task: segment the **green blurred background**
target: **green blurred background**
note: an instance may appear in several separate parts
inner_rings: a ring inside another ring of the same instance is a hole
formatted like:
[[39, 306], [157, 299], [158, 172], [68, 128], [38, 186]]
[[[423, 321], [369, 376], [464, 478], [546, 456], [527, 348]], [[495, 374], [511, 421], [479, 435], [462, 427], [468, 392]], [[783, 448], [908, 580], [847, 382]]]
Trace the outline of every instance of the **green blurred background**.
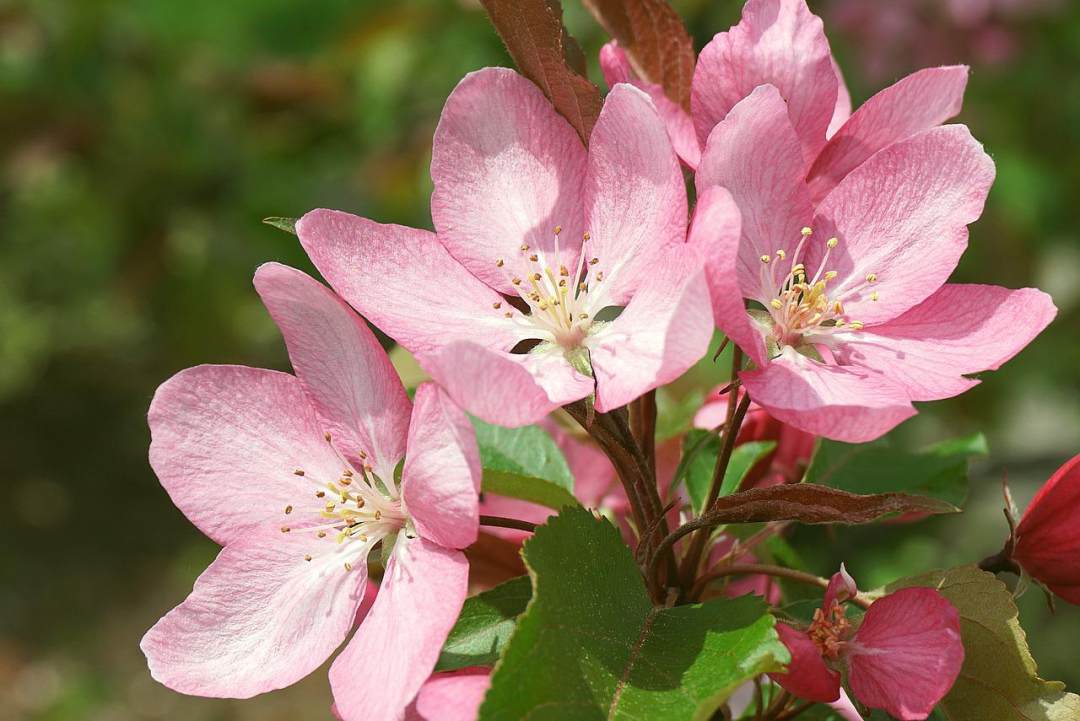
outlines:
[[[318, 672], [297, 687], [245, 702], [192, 699], [173, 694], [151, 682], [137, 645], [142, 632], [183, 596], [216, 550], [175, 511], [147, 466], [145, 410], [155, 387], [175, 371], [204, 361], [287, 368], [282, 344], [249, 283], [259, 262], [278, 260], [311, 270], [293, 237], [259, 223], [267, 215], [296, 216], [317, 205], [344, 209], [384, 221], [428, 226], [430, 139], [442, 102], [464, 72], [509, 61], [476, 2], [445, 0], [231, 0], [3, 0], [0, 4], [0, 458], [0, 720], [329, 719], [326, 674]], [[1080, 3], [1021, 0], [825, 0], [810, 3], [824, 18], [856, 103], [900, 76], [926, 64], [965, 62], [974, 68], [963, 117], [997, 161], [998, 180], [956, 278], [1015, 286], [1036, 284], [1052, 293], [1061, 311], [1055, 324], [1015, 361], [961, 398], [930, 405], [901, 431], [911, 444], [980, 429], [990, 438], [992, 457], [975, 465], [968, 513], [915, 526], [803, 534], [814, 570], [826, 574], [843, 558], [865, 586], [904, 574], [974, 560], [998, 549], [1004, 534], [998, 482], [1006, 472], [1022, 505], [1055, 467], [1080, 449], [1080, 229]], [[1031, 589], [1019, 601], [1042, 673], [1079, 687], [1080, 609], [1062, 605], [1051, 618], [1041, 593]], [[676, 4], [700, 45], [739, 16], [735, 0], [684, 0]], [[564, 0], [568, 25], [593, 59], [605, 36], [575, 0]]]

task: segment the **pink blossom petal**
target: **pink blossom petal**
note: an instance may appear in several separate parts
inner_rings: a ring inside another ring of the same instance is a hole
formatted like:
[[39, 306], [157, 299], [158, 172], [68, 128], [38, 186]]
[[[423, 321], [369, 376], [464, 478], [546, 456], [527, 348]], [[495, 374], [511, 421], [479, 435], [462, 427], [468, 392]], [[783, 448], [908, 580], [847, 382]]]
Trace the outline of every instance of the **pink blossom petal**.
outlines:
[[462, 552], [446, 549], [421, 538], [408, 538], [401, 533], [388, 564], [377, 599], [367, 617], [345, 649], [335, 660], [330, 669], [330, 681], [337, 711], [345, 721], [365, 721], [369, 719], [399, 721], [434, 667], [442, 646], [460, 611], [467, 593], [468, 563]]
[[852, 99], [843, 77], [842, 71], [834, 57], [832, 63], [837, 78], [838, 88], [836, 104], [826, 134], [826, 139], [831, 139], [836, 133], [848, 120], [852, 113]]
[[1056, 313], [1051, 297], [1039, 290], [1029, 288], [1016, 290], [986, 285], [946, 284], [923, 302], [892, 321], [851, 334], [843, 350], [846, 361], [876, 370], [905, 388], [912, 401], [934, 400], [954, 396], [973, 386], [978, 382], [963, 376], [980, 371], [996, 369], [1019, 352], [1052, 321]]
[[939, 125], [960, 112], [968, 71], [966, 65], [923, 69], [906, 77], [870, 98], [829, 141], [810, 170], [808, 181], [813, 197], [819, 200], [827, 195], [843, 177], [879, 150], [922, 131]]
[[684, 178], [662, 120], [646, 94], [628, 84], [618, 84], [608, 95], [590, 138], [587, 178], [585, 183], [587, 230], [591, 237], [583, 251], [591, 258], [599, 258], [598, 264], [590, 267], [590, 279], [601, 271], [606, 276], [598, 288], [591, 280], [590, 294], [602, 290], [609, 305], [624, 305], [644, 278], [650, 275], [659, 255], [666, 246], [686, 243], [687, 203]]
[[402, 473], [402, 492], [406, 507], [420, 536], [447, 548], [463, 548], [475, 542], [478, 534], [478, 510], [481, 473], [480, 458], [473, 426], [465, 415], [436, 384], [423, 383], [417, 390], [408, 437], [408, 452]]
[[736, 105], [709, 137], [696, 177], [696, 185], [699, 196], [712, 186], [722, 186], [730, 192], [742, 215], [742, 237], [738, 257], [738, 277], [743, 296], [767, 303], [769, 299], [761, 281], [761, 256], [774, 254], [780, 248], [790, 254], [801, 238], [800, 230], [809, 222], [813, 212], [808, 193], [802, 180], [805, 169], [800, 158], [797, 138], [788, 117], [787, 106], [774, 86], [761, 86]]
[[690, 245], [700, 250], [706, 261], [706, 273], [716, 325], [760, 367], [767, 362], [766, 351], [762, 334], [754, 325], [747, 313], [739, 283], [739, 256], [741, 233], [741, 216], [733, 198], [725, 188], [715, 186], [707, 189], [699, 196], [689, 236]]
[[827, 704], [838, 713], [840, 717], [846, 721], [864, 721], [864, 719], [855, 708], [854, 705], [844, 689], [840, 688], [840, 698], [836, 701]]
[[787, 101], [790, 117], [801, 144], [802, 170], [806, 169], [825, 143], [826, 131], [835, 112], [838, 96], [838, 80], [821, 20], [810, 12], [804, 0], [749, 0], [744, 7], [740, 23], [727, 32], [718, 34], [702, 50], [694, 73], [692, 95], [692, 112], [699, 139], [704, 142], [715, 125], [724, 119], [731, 109], [758, 86], [768, 84], [775, 86]]
[[[525, 275], [526, 265], [520, 246], [524, 244], [547, 253], [554, 250], [554, 228], [561, 225], [572, 242], [570, 260], [574, 260], [582, 230], [581, 186], [585, 171], [586, 150], [570, 124], [560, 116], [534, 83], [507, 68], [486, 68], [466, 75], [446, 101], [433, 143], [431, 171], [434, 187], [431, 203], [432, 217], [441, 242], [463, 266], [492, 287], [512, 294], [511, 274]], [[496, 268], [497, 259], [505, 260], [505, 269]]]
[[455, 338], [480, 338], [491, 347], [511, 348], [520, 339], [512, 324], [493, 306], [504, 299], [454, 260], [432, 233], [396, 225], [385, 225], [339, 211], [313, 210], [300, 219], [296, 227], [301, 242], [312, 261], [336, 292], [366, 318], [415, 354], [431, 353]]
[[939, 592], [928, 588], [906, 588], [888, 595], [874, 602], [864, 616], [848, 652], [848, 683], [855, 698], [869, 707], [883, 709], [901, 721], [919, 721], [926, 718], [952, 686], [960, 671], [965, 655], [961, 640], [959, 613]]
[[301, 271], [275, 263], [266, 263], [255, 274], [255, 286], [285, 338], [294, 370], [333, 437], [336, 448], [355, 460], [362, 450], [376, 471], [383, 479], [392, 478], [395, 466], [404, 454], [411, 405], [403, 387], [384, 350], [367, 326], [349, 307], [328, 289]]
[[361, 559], [351, 572], [344, 570], [338, 545], [331, 539], [317, 539], [314, 533], [282, 533], [275, 527], [256, 529], [225, 548], [197, 580], [190, 596], [157, 623], [144, 637], [140, 645], [148, 660], [151, 675], [163, 685], [182, 693], [213, 697], [246, 698], [292, 684], [316, 669], [340, 644], [351, 629], [367, 582]]
[[840, 674], [827, 667], [817, 647], [806, 634], [783, 623], [777, 623], [775, 629], [781, 641], [788, 649], [792, 657], [786, 673], [770, 673], [770, 678], [792, 694], [805, 700], [825, 703], [837, 700], [840, 694]]
[[751, 398], [776, 418], [808, 433], [850, 443], [866, 442], [881, 436], [916, 413], [903, 389], [879, 374], [852, 366], [828, 366], [802, 356], [789, 347], [769, 363], [765, 369], [741, 373], [740, 377]]
[[207, 536], [222, 545], [242, 538], [265, 523], [280, 521], [284, 509], [308, 489], [293, 472], [302, 468], [316, 478], [333, 479], [340, 475], [342, 465], [324, 439], [324, 425], [315, 413], [299, 381], [289, 374], [240, 366], [201, 366], [182, 371], [159, 387], [150, 406], [148, 418], [151, 432], [150, 464], [175, 505]]
[[588, 396], [594, 389], [593, 380], [575, 370], [557, 347], [523, 354], [511, 354], [492, 350], [477, 343], [462, 340], [448, 344], [441, 353], [421, 359], [422, 363], [439, 383], [462, 408], [488, 422], [509, 427], [516, 427], [537, 422], [559, 406]]
[[447, 673], [435, 674], [421, 687], [416, 700], [416, 708], [420, 718], [424, 721], [476, 721], [480, 706], [489, 687], [491, 670], [486, 668], [473, 667]]
[[1080, 508], [1080, 454], [1067, 462], [1055, 472], [1030, 503], [1017, 528], [1017, 540], [1013, 557], [1033, 577], [1046, 584], [1058, 595], [1071, 603], [1080, 604], [1080, 526], [1075, 521], [1076, 508]]
[[661, 86], [641, 79], [633, 69], [626, 53], [614, 39], [602, 47], [599, 54], [599, 63], [608, 87], [612, 88], [619, 83], [629, 83], [647, 93], [664, 122], [674, 150], [685, 164], [692, 169], [696, 168], [700, 160], [701, 148], [693, 122], [689, 114], [677, 103], [669, 99]]
[[646, 392], [673, 380], [681, 375], [707, 352], [713, 329], [713, 321], [701, 259], [695, 248], [684, 246], [671, 248], [664, 256], [657, 258], [650, 275], [619, 317], [586, 339], [596, 380], [596, 410], [606, 412], [622, 406]]
[[[884, 148], [846, 176], [819, 206], [813, 227], [823, 237], [838, 236], [840, 245], [832, 251], [827, 265], [840, 275], [833, 294], [847, 294], [844, 303], [846, 315], [867, 325], [888, 321], [923, 301], [946, 281], [967, 245], [967, 225], [979, 218], [995, 173], [993, 163], [965, 126], [952, 125], [928, 130]], [[811, 244], [805, 266], [810, 269], [818, 268], [825, 243]], [[865, 279], [872, 274], [877, 280], [872, 285]]]

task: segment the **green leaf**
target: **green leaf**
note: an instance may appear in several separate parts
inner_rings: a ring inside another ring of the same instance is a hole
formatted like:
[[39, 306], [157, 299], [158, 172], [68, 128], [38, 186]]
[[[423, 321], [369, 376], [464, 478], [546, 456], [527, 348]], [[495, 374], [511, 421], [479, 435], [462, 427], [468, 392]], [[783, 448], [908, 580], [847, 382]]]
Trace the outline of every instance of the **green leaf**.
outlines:
[[968, 461], [973, 456], [987, 454], [986, 439], [981, 433], [936, 443], [918, 452], [905, 451], [894, 446], [887, 438], [868, 444], [854, 445], [825, 440], [820, 443], [806, 475], [805, 481], [862, 494], [889, 492], [903, 492], [936, 498], [958, 506], [963, 504], [967, 494]]
[[514, 629], [517, 617], [524, 611], [532, 594], [531, 583], [528, 577], [523, 576], [506, 582], [490, 590], [467, 599], [456, 623], [447, 638], [434, 671], [449, 671], [472, 666], [490, 666], [494, 664]]
[[573, 478], [563, 454], [549, 434], [536, 425], [517, 428], [505, 428], [489, 424], [474, 418], [473, 423], [476, 431], [483, 471], [482, 491], [533, 502], [557, 510], [565, 506], [579, 505], [573, 494]]
[[[685, 477], [688, 491], [695, 513], [700, 514], [706, 501], [720, 448], [720, 440], [716, 435], [706, 431], [697, 431], [687, 435], [687, 455], [694, 454], [687, 460]], [[737, 490], [748, 472], [757, 462], [775, 449], [776, 441], [754, 441], [741, 444], [734, 449], [720, 489], [720, 497], [729, 495]], [[695, 433], [705, 433], [711, 436], [701, 447], [695, 448], [692, 442], [700, 440]]]
[[262, 220], [263, 223], [293, 235], [297, 234], [295, 226], [298, 221], [298, 218], [282, 217], [267, 217]]
[[943, 571], [937, 571], [896, 582], [885, 589], [890, 592], [904, 587], [923, 586], [936, 588], [958, 609], [961, 619], [961, 632], [965, 650], [965, 661], [955, 685], [938, 707], [948, 721], [1073, 721], [1080, 718], [1080, 696], [1065, 691], [1064, 683], [1041, 680], [1018, 619], [1018, 610], [1007, 587], [993, 575], [971, 565]]
[[523, 555], [533, 581], [534, 594], [494, 671], [492, 685], [480, 710], [480, 721], [558, 721], [707, 720], [739, 684], [759, 674], [780, 669], [790, 657], [773, 630], [774, 621], [762, 600], [750, 596], [672, 608], [654, 608], [631, 553], [613, 524], [579, 508], [568, 508], [540, 528], [525, 542]]

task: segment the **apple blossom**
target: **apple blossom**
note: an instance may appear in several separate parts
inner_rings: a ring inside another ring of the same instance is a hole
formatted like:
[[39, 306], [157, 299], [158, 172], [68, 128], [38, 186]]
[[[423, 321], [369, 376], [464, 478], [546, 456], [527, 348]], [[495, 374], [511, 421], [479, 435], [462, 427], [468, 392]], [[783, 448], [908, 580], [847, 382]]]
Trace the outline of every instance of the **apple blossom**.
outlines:
[[847, 618], [845, 602], [858, 595], [854, 582], [842, 568], [830, 581], [822, 607], [816, 611], [810, 626], [802, 630], [781, 622], [776, 630], [792, 656], [786, 673], [771, 673], [772, 679], [796, 696], [821, 703], [834, 703], [841, 697], [841, 671], [846, 671], [847, 684], [853, 696], [866, 706], [883, 709], [902, 721], [918, 721], [926, 718], [951, 687], [959, 673], [964, 657], [958, 611], [936, 589], [907, 587], [875, 600], [857, 625]]
[[969, 374], [998, 367], [1018, 352], [1051, 321], [1057, 311], [1048, 295], [1037, 290], [945, 283], [967, 245], [967, 224], [977, 219], [994, 176], [993, 163], [963, 125], [928, 129], [880, 150], [847, 175], [817, 203], [806, 181], [801, 142], [789, 118], [789, 107], [775, 87], [763, 84], [736, 105], [711, 134], [695, 178], [699, 193], [697, 218], [708, 217], [713, 230], [690, 238], [707, 246], [709, 279], [717, 325], [751, 358], [756, 367], [739, 375], [751, 398], [779, 420], [806, 432], [853, 443], [877, 438], [916, 412], [910, 402], [948, 398], [978, 384]]
[[595, 409], [607, 412], [678, 376], [705, 353], [711, 332], [705, 282], [697, 252], [686, 243], [687, 202], [682, 174], [663, 125], [647, 95], [628, 85], [617, 85], [607, 97], [586, 151], [572, 128], [529, 80], [508, 69], [488, 68], [467, 75], [448, 98], [434, 139], [432, 212], [436, 233], [389, 225], [335, 211], [313, 210], [297, 223], [296, 230], [311, 259], [337, 292], [373, 323], [408, 349], [460, 405], [488, 422], [512, 426], [536, 422], [557, 407], [595, 394]]
[[[182, 371], [159, 388], [150, 407], [151, 465], [178, 508], [223, 550], [196, 582], [191, 595], [150, 629], [141, 642], [154, 678], [174, 690], [195, 695], [244, 698], [292, 684], [319, 666], [346, 638], [360, 615], [360, 627], [331, 667], [330, 678], [338, 709], [345, 719], [399, 719], [431, 671], [466, 596], [468, 565], [460, 549], [475, 541], [478, 525], [479, 456], [470, 422], [433, 383], [421, 385], [411, 403], [380, 345], [359, 317], [327, 289], [298, 270], [268, 263], [255, 274], [255, 286], [284, 336], [296, 375], [239, 366], [202, 366]], [[368, 555], [380, 546], [387, 564], [378, 596], [364, 617]]]

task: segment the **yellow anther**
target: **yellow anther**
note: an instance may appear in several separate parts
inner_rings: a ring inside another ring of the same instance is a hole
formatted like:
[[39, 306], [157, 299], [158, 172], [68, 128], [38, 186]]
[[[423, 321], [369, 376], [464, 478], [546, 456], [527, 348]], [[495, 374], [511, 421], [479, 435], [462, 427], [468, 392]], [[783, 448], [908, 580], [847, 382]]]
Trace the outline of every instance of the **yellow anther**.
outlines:
[[809, 227], [803, 227], [800, 232], [804, 236], [810, 236], [813, 232], [811, 228]]
[[582, 237], [583, 241], [588, 241], [592, 238], [589, 232], [584, 232]]
[[538, 260], [538, 255], [534, 254], [533, 254], [529, 256], [529, 260], [533, 262], [537, 262]]
[[497, 259], [495, 263], [497, 267], [501, 267], [500, 268], [504, 266], [504, 260], [502, 259]]
[[319, 490], [320, 491], [316, 491], [315, 496], [318, 498], [322, 498], [326, 496], [325, 491]]
[[301, 477], [305, 475], [305, 471], [301, 469], [297, 469], [293, 471], [294, 475], [299, 476]]
[[834, 248], [839, 244], [838, 238], [832, 237], [827, 240], [826, 244], [829, 249]]
[[351, 563], [345, 561], [344, 566], [346, 572], [351, 572], [352, 568], [352, 567]]
[[792, 267], [792, 274], [798, 275], [799, 274], [803, 274], [805, 271], [805, 267], [803, 263], [798, 263]]
[[876, 290], [869, 295], [871, 301], [875, 302], [879, 300], [879, 294]]
[[504, 317], [509, 318], [513, 317], [512, 316], [512, 312], [508, 311], [504, 313]]
[[853, 330], [859, 330], [864, 327], [863, 323], [859, 321], [852, 321], [849, 327]]
[[520, 285], [522, 281], [521, 280], [521, 279], [517, 277], [513, 277], [511, 282], [515, 285]]
[[343, 485], [349, 485], [351, 484], [351, 480], [348, 476], [344, 476], [338, 481]]
[[837, 300], [834, 304], [834, 310], [835, 314], [839, 315], [843, 314], [843, 307], [841, 301]]
[[784, 304], [778, 299], [773, 298], [770, 302], [770, 305], [774, 308], [778, 310], [782, 309]]
[[836, 278], [838, 274], [836, 271], [827, 271], [824, 275], [825, 281], [830, 281]]
[[589, 318], [589, 315], [586, 313], [582, 313], [577, 317], [581, 320], [585, 320]]
[[523, 252], [527, 252], [529, 249], [529, 245], [524, 243], [520, 246], [520, 250]]
[[308, 554], [307, 553], [304, 557], [304, 560], [308, 562], [309, 562], [312, 560], [312, 556]]
[[565, 265], [561, 265], [560, 268], [559, 272], [560, 276], [565, 277], [569, 276], [569, 271], [566, 267]]
[[329, 431], [324, 433], [324, 438], [326, 442], [331, 442], [332, 440], [332, 435]]
[[493, 303], [493, 308], [496, 309], [500, 309], [502, 305], [502, 303], [500, 302], [497, 302]]
[[595, 265], [599, 262], [599, 258], [593, 257], [588, 261], [590, 266], [591, 265]]
[[291, 529], [287, 526], [282, 526], [280, 530], [281, 530], [282, 533], [289, 533]]
[[326, 536], [327, 535], [325, 531], [320, 531], [316, 534], [318, 538], [325, 538]]
[[877, 280], [877, 275], [874, 273], [869, 273], [866, 277], [866, 281], [869, 283], [875, 283]]
[[771, 261], [771, 257], [767, 254], [760, 255], [760, 259], [762, 263], [767, 264]]
[[293, 506], [291, 505], [287, 505], [284, 511], [286, 515], [291, 514], [293, 510]]
[[603, 271], [601, 271], [597, 273], [597, 277], [596, 279], [598, 283], [604, 279], [604, 275]]
[[786, 256], [786, 252], [782, 249], [778, 249], [775, 253], [775, 254], [781, 261], [785, 260]]

